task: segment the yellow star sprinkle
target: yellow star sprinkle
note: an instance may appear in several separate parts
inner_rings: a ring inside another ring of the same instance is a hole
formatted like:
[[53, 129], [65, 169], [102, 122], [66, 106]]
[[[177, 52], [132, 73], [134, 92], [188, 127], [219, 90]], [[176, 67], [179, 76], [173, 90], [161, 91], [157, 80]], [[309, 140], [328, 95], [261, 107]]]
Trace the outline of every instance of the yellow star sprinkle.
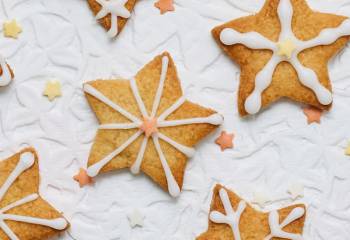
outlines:
[[345, 150], [345, 154], [349, 156], [350, 156], [350, 143], [349, 141], [347, 148]]
[[278, 55], [283, 56], [290, 58], [291, 58], [292, 54], [296, 48], [296, 46], [292, 40], [290, 39], [285, 39], [285, 40], [280, 42], [277, 44], [279, 49], [278, 54]]
[[52, 101], [57, 97], [60, 97], [62, 95], [61, 90], [61, 86], [60, 82], [55, 80], [51, 80], [46, 83], [46, 86], [43, 95], [48, 97], [49, 100]]
[[10, 21], [4, 22], [3, 26], [4, 34], [5, 37], [13, 38], [17, 39], [19, 34], [20, 33], [22, 32], [22, 28], [21, 27], [17, 22], [16, 20], [14, 20]]

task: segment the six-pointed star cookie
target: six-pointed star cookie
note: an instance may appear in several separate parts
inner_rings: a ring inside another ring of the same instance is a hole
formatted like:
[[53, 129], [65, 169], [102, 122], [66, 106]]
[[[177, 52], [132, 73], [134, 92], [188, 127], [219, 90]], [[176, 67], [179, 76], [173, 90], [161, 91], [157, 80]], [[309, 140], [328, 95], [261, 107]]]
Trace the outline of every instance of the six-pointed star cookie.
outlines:
[[346, 45], [350, 32], [350, 21], [345, 17], [312, 11], [304, 0], [267, 0], [261, 11], [255, 15], [237, 19], [213, 29], [212, 33], [216, 41], [226, 54], [240, 65], [241, 71], [238, 101], [239, 112], [242, 116], [258, 112], [261, 107], [265, 107], [283, 97], [287, 97], [293, 100], [304, 103], [323, 109], [329, 109], [332, 103], [331, 88], [327, 67], [328, 60]]
[[199, 240], [241, 240], [255, 239], [259, 240], [282, 239], [287, 239], [300, 240], [303, 229], [305, 218], [305, 206], [300, 204], [267, 213], [257, 211], [234, 193], [220, 185], [216, 185], [213, 192], [213, 197], [210, 210], [208, 230], [196, 239]]
[[97, 80], [84, 85], [86, 96], [101, 125], [97, 133], [89, 158], [87, 172], [89, 176], [94, 177], [100, 173], [130, 167], [132, 172], [136, 174], [141, 170], [150, 177], [173, 196], [178, 196], [183, 183], [184, 171], [188, 157], [193, 156], [194, 152], [193, 146], [217, 127], [223, 120], [222, 116], [211, 110], [190, 102], [183, 96], [180, 84], [173, 61], [168, 53], [163, 53], [148, 64], [131, 80]]
[[67, 222], [58, 211], [57, 211], [38, 195], [40, 179], [39, 175], [38, 158], [34, 149], [28, 148], [18, 153], [7, 159], [0, 162], [0, 239], [5, 240], [9, 239], [14, 240], [19, 239], [23, 240], [42, 239], [46, 239], [66, 229], [69, 226]]
[[136, 0], [88, 0], [89, 5], [94, 14], [99, 21], [102, 26], [107, 30], [108, 36], [112, 38], [117, 36], [121, 32], [130, 16], [133, 9], [136, 3]]
[[10, 83], [13, 79], [14, 78], [14, 74], [11, 68], [6, 62], [3, 56], [1, 54], [0, 57], [0, 87], [6, 86], [6, 85], [10, 84]]

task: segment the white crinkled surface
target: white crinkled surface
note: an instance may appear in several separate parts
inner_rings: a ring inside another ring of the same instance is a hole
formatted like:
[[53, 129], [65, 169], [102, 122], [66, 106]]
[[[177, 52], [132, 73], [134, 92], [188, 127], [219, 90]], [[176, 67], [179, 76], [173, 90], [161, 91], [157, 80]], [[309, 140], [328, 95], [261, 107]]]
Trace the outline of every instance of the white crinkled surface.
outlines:
[[[292, 203], [287, 192], [290, 185], [302, 183], [305, 187], [304, 198], [298, 200], [308, 205], [305, 239], [314, 240], [346, 240], [350, 234], [350, 157], [344, 156], [344, 149], [350, 136], [350, 73], [349, 69], [350, 53], [349, 46], [330, 62], [330, 75], [334, 89], [334, 106], [330, 112], [324, 115], [321, 125], [307, 125], [300, 105], [287, 101], [279, 102], [251, 119], [241, 119], [237, 112], [236, 101], [239, 73], [239, 68], [226, 57], [211, 38], [210, 31], [213, 27], [232, 19], [258, 11], [264, 1], [246, 0], [175, 0], [176, 12], [162, 15], [153, 6], [154, 0], [139, 0], [128, 23], [116, 41], [110, 41], [105, 32], [96, 22], [85, 0], [1, 0], [0, 24], [7, 19], [16, 18], [23, 27], [23, 31], [18, 40], [5, 39], [0, 32], [0, 50], [15, 70], [16, 79], [13, 84], [0, 90], [0, 157], [5, 157], [27, 145], [32, 145], [38, 150], [41, 160], [41, 194], [64, 214], [71, 223], [71, 229], [57, 239], [72, 240], [141, 240], [161, 239], [168, 240], [192, 240], [206, 229], [212, 188], [216, 182], [222, 183], [250, 201], [255, 191], [262, 191], [272, 199], [266, 210], [285, 206]], [[98, 178], [95, 186], [81, 189], [71, 178], [85, 164], [97, 127], [96, 118], [86, 103], [81, 87], [84, 81], [115, 76], [126, 78], [133, 76], [142, 66], [164, 50], [168, 50], [175, 60], [184, 91], [191, 100], [216, 109], [226, 117], [222, 129], [236, 133], [235, 149], [222, 152], [214, 142], [217, 132], [198, 145], [197, 153], [187, 166], [182, 196], [176, 201], [145, 176], [135, 177], [127, 171], [108, 174]], [[310, 6], [317, 10], [350, 16], [350, 0], [308, 0]], [[58, 78], [63, 86], [63, 97], [51, 102], [42, 96], [46, 80]], [[145, 215], [143, 228], [131, 228], [127, 216], [136, 209]]]

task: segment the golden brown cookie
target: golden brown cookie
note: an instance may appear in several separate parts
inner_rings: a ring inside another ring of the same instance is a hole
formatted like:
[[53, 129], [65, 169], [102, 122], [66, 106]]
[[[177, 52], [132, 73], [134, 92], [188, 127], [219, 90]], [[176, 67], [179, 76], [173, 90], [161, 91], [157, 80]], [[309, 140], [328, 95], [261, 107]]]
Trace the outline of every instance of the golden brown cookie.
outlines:
[[6, 62], [4, 58], [0, 55], [0, 87], [8, 85], [13, 79], [14, 78], [14, 74], [11, 68]]
[[7, 159], [0, 162], [0, 239], [5, 240], [19, 239], [23, 240], [46, 239], [64, 230], [68, 227], [68, 223], [59, 212], [38, 195], [40, 179], [39, 175], [38, 158], [35, 150], [31, 148], [27, 148]]
[[140, 70], [136, 76], [130, 80], [98, 80], [90, 82], [84, 85], [84, 89], [88, 102], [99, 120], [100, 126], [93, 144], [88, 162], [87, 175], [94, 177], [101, 173], [130, 167], [133, 174], [137, 174], [141, 170], [150, 177], [173, 196], [177, 196], [183, 184], [184, 171], [188, 157], [193, 156], [194, 152], [193, 146], [210, 133], [223, 121], [222, 116], [209, 109], [188, 101], [184, 98], [173, 60], [168, 53], [164, 53], [153, 60]]
[[284, 239], [301, 240], [305, 218], [305, 206], [301, 204], [290, 206], [289, 207], [267, 213], [260, 212], [256, 210], [231, 191], [220, 185], [216, 185], [213, 191], [213, 197], [210, 210], [208, 231], [197, 237], [197, 240], [236, 240], [240, 239], [245, 240], [255, 240]]
[[241, 69], [240, 83], [238, 97], [238, 112], [243, 116], [256, 113], [262, 108], [284, 97], [322, 109], [328, 110], [331, 106], [332, 100], [331, 89], [332, 89], [328, 74], [327, 62], [348, 42], [350, 31], [350, 20], [345, 17], [336, 15], [316, 12], [310, 9], [305, 0], [266, 0], [265, 6], [255, 15], [236, 19], [213, 29], [212, 34], [219, 45], [229, 57], [238, 63]]
[[112, 38], [117, 36], [121, 32], [125, 25], [136, 3], [136, 0], [88, 0], [88, 4], [96, 17], [99, 21], [102, 26], [108, 31], [108, 35]]

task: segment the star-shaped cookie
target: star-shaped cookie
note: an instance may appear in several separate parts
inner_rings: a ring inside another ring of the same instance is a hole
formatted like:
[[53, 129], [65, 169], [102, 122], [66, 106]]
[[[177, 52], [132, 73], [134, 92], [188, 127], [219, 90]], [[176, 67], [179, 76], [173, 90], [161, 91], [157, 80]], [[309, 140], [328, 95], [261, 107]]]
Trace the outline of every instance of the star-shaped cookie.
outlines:
[[0, 87], [6, 86], [6, 85], [10, 84], [10, 83], [13, 79], [14, 78], [14, 74], [10, 66], [6, 63], [5, 59], [1, 54], [0, 57]]
[[131, 12], [136, 4], [136, 0], [88, 0], [88, 4], [96, 17], [100, 23], [107, 31], [108, 36], [112, 38], [116, 37], [122, 30], [131, 14]]
[[284, 97], [322, 109], [328, 110], [332, 104], [331, 84], [328, 74], [327, 62], [348, 42], [350, 31], [350, 20], [345, 17], [326, 13], [321, 13], [311, 10], [305, 0], [267, 0], [260, 12], [254, 15], [234, 20], [213, 29], [212, 34], [219, 45], [229, 57], [240, 65], [241, 71], [238, 99], [238, 106], [240, 115], [255, 114], [262, 108]]
[[13, 239], [29, 240], [36, 239], [46, 239], [64, 230], [68, 227], [68, 223], [59, 212], [38, 195], [40, 179], [39, 175], [38, 158], [35, 150], [31, 148], [27, 148], [7, 159], [0, 162], [0, 239], [4, 240]]
[[221, 185], [217, 185], [214, 189], [212, 201], [209, 216], [209, 224], [207, 232], [200, 235], [196, 240], [239, 240], [237, 239], [246, 240], [255, 239], [259, 240], [282, 239], [286, 239], [301, 240], [306, 213], [305, 205], [300, 204], [291, 206], [278, 210], [272, 211], [268, 213], [257, 211], [234, 193], [230, 191]]
[[97, 133], [89, 158], [87, 172], [89, 176], [94, 177], [104, 172], [126, 168], [131, 168], [132, 173], [138, 174], [140, 170], [150, 177], [173, 196], [178, 196], [182, 186], [185, 167], [188, 157], [193, 156], [194, 152], [193, 146], [203, 138], [213, 131], [223, 120], [222, 116], [211, 110], [194, 103], [187, 101], [182, 91], [173, 60], [168, 53], [164, 53], [153, 60], [140, 70], [136, 76], [130, 80], [97, 80], [85, 84], [84, 89], [88, 101], [101, 124]]

